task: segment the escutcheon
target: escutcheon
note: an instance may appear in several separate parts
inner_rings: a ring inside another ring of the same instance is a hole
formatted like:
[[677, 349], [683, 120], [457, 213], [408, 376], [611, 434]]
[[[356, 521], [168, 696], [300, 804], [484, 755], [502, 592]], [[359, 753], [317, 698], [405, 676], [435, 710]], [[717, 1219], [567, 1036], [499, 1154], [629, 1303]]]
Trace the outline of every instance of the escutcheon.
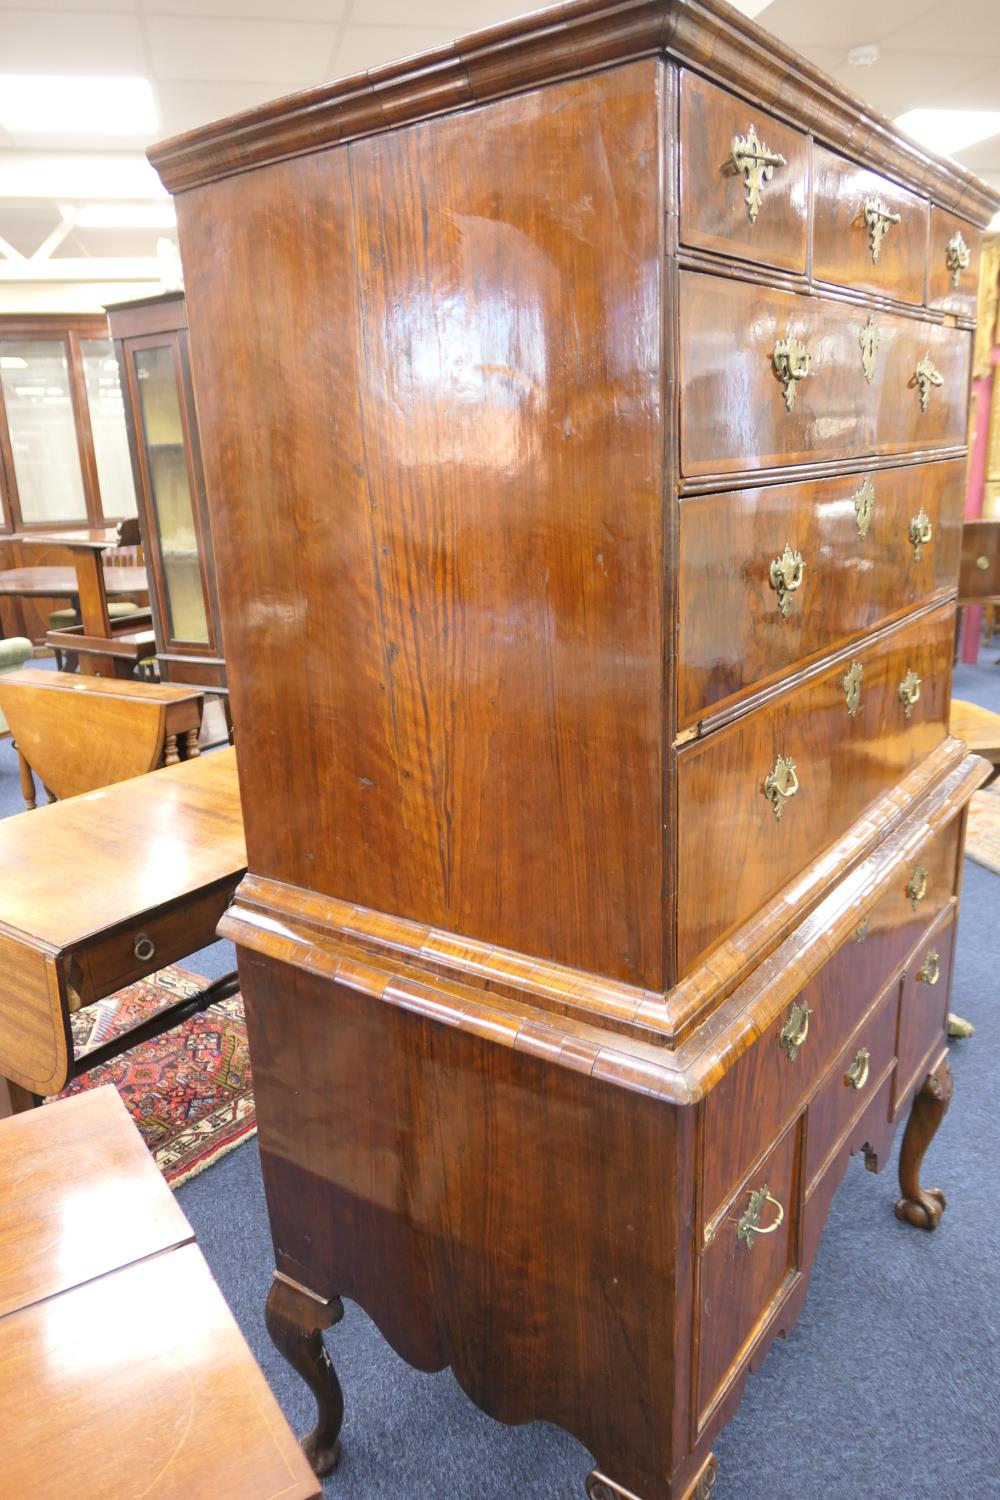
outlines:
[[926, 897], [928, 888], [928, 876], [926, 868], [922, 865], [917, 865], [906, 887], [906, 892], [910, 902], [912, 910], [916, 911], [918, 904]]
[[861, 539], [866, 539], [872, 518], [875, 497], [874, 487], [870, 479], [866, 478], [853, 498], [858, 534]]
[[957, 289], [962, 272], [966, 270], [970, 263], [971, 253], [960, 230], [951, 237], [946, 248], [946, 260], [947, 268], [951, 272], [953, 289]]
[[791, 333], [777, 342], [772, 353], [772, 366], [777, 377], [784, 387], [784, 398], [787, 412], [793, 410], [795, 402], [797, 383], [808, 376], [810, 372], [810, 356], [804, 345]]
[[782, 554], [771, 562], [769, 573], [770, 586], [777, 592], [780, 615], [785, 618], [790, 610], [792, 601], [791, 597], [800, 587], [803, 581], [804, 563], [801, 553], [794, 549], [786, 542]]
[[907, 720], [911, 719], [913, 707], [920, 700], [922, 680], [911, 667], [907, 672], [898, 689], [898, 696], [904, 707], [904, 714]]
[[917, 363], [914, 374], [910, 382], [910, 387], [916, 387], [919, 393], [920, 408], [922, 413], [926, 413], [928, 409], [931, 389], [941, 387], [943, 383], [943, 377], [934, 365], [928, 353], [923, 356]]
[[859, 337], [864, 378], [869, 385], [873, 381], [876, 369], [876, 357], [880, 339], [879, 331], [873, 317], [869, 315], [868, 320], [862, 328]]
[[853, 719], [857, 714], [860, 705], [861, 695], [861, 688], [864, 671], [863, 665], [859, 662], [853, 662], [843, 679], [843, 685], [848, 715]]
[[751, 123], [746, 136], [734, 136], [731, 149], [731, 164], [736, 173], [744, 177], [747, 211], [751, 224], [755, 223], [760, 210], [763, 183], [771, 180], [777, 167], [787, 165], [786, 159], [782, 154], [770, 151], [760, 140], [757, 134], [755, 124]]
[[923, 553], [923, 547], [929, 544], [933, 535], [933, 526], [926, 512], [921, 508], [917, 515], [911, 520], [909, 528], [909, 538], [913, 548], [914, 561], [921, 560]]
[[796, 795], [800, 789], [794, 761], [779, 755], [772, 770], [765, 779], [762, 786], [763, 792], [770, 802], [775, 819], [780, 820], [783, 815], [786, 802]]
[[794, 1061], [808, 1036], [812, 1008], [803, 1001], [796, 1001], [792, 1004], [789, 1017], [782, 1028], [779, 1037], [779, 1043], [782, 1049], [786, 1051], [789, 1061]]
[[889, 210], [881, 198], [877, 196], [872, 196], [865, 199], [863, 207], [863, 219], [868, 231], [871, 257], [873, 264], [877, 264], [879, 260], [883, 241], [890, 228], [900, 223], [900, 215]]

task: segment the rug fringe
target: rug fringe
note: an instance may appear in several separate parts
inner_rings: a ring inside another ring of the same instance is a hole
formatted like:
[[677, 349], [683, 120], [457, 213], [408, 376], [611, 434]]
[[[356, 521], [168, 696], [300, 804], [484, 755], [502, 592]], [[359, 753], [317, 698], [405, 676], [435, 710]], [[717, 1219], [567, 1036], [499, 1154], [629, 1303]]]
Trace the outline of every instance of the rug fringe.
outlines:
[[257, 1126], [254, 1122], [244, 1133], [215, 1149], [205, 1158], [195, 1162], [175, 1176], [166, 1178], [168, 1185], [175, 1190], [209, 1168], [257, 1134]]

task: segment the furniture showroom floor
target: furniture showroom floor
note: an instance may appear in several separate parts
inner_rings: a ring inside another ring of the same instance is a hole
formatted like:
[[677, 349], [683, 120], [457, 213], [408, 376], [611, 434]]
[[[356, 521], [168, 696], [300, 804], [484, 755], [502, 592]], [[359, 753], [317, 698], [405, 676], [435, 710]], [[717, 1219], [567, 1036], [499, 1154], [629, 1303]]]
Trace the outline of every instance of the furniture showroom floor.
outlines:
[[[748, 1385], [739, 1411], [717, 1442], [720, 1500], [932, 1500], [1000, 1493], [1000, 1232], [997, 1195], [1000, 1130], [996, 1081], [1000, 1042], [1000, 878], [967, 861], [953, 998], [955, 1008], [977, 1026], [974, 1039], [953, 1046], [954, 1102], [928, 1155], [925, 1182], [943, 1187], [950, 1205], [937, 1233], [920, 1234], [894, 1219], [895, 1160], [874, 1177], [856, 1159], [837, 1195], [816, 1263], [804, 1313], [787, 1343], [779, 1341]], [[347, 1401], [343, 1459], [323, 1493], [354, 1500], [581, 1500], [590, 1461], [576, 1441], [543, 1424], [508, 1430], [475, 1411], [447, 1371], [428, 1378], [403, 1365], [356, 1306], [348, 1304], [345, 1320], [328, 1335]], [[272, 1261], [256, 1147], [252, 1141], [179, 1190], [179, 1200], [227, 1300], [292, 1425], [300, 1433], [312, 1422], [311, 1397], [270, 1343], [262, 1320]], [[978, 667], [957, 666], [954, 693], [1000, 712], [1000, 671], [989, 648]], [[21, 811], [16, 761], [9, 741], [0, 742], [0, 817]], [[219, 944], [184, 961], [187, 967], [214, 978], [232, 966], [228, 945]]]

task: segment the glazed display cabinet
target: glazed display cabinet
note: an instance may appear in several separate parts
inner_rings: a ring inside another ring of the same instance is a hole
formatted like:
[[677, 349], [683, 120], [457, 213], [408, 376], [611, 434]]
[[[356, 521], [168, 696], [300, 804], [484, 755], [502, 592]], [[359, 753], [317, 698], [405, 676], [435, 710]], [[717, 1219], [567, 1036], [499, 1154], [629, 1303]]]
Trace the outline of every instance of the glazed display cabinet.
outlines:
[[223, 657], [214, 559], [195, 404], [191, 380], [185, 300], [180, 292], [108, 307], [108, 320], [120, 366], [143, 546], [150, 582], [150, 593], [160, 674], [166, 680], [200, 686], [211, 692], [227, 695], [226, 671]]

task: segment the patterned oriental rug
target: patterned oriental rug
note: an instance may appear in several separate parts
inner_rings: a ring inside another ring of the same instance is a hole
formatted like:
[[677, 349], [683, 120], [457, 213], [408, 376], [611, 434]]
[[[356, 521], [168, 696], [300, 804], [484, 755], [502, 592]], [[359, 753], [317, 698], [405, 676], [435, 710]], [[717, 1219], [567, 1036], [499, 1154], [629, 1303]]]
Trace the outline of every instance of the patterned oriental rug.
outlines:
[[966, 855], [974, 861], [995, 873], [1000, 874], [1000, 781], [986, 789], [974, 795], [970, 804], [967, 832]]
[[[212, 1005], [207, 1011], [87, 1073], [68, 1086], [65, 1096], [113, 1082], [168, 1183], [174, 1188], [198, 1174], [256, 1133], [252, 1080], [242, 1000], [238, 995]], [[201, 990], [207, 981], [180, 968], [168, 967], [75, 1014], [71, 1020], [77, 1057], [150, 1016], [165, 1005]]]

